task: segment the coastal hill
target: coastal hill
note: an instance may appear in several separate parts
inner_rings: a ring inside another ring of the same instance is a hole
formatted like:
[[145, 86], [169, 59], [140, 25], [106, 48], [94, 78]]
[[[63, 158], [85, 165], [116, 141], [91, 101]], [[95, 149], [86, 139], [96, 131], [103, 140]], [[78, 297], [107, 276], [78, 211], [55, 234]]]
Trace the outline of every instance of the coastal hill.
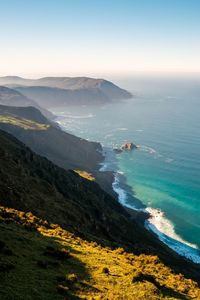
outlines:
[[127, 99], [132, 97], [131, 93], [121, 88], [109, 81], [103, 79], [99, 79], [84, 77], [48, 77], [37, 79], [27, 79], [19, 77], [13, 76], [8, 76], [4, 77], [0, 77], [0, 85], [1, 85], [13, 88], [20, 92], [24, 95], [32, 99], [42, 106], [48, 109], [50, 107], [69, 105], [93, 105], [109, 103], [113, 101], [118, 101], [123, 99]]
[[72, 171], [66, 171], [56, 166], [46, 159], [35, 154], [23, 144], [6, 132], [0, 131], [0, 250], [1, 254], [0, 267], [0, 293], [1, 299], [61, 299], [65, 298], [70, 299], [124, 299], [143, 299], [148, 295], [150, 299], [199, 299], [200, 293], [197, 283], [188, 278], [199, 280], [199, 267], [183, 259], [160, 242], [142, 226], [134, 221], [131, 217], [117, 201], [106, 193], [94, 182], [84, 179]]
[[24, 107], [29, 106], [33, 106], [40, 110], [46, 117], [52, 120], [55, 117], [51, 112], [44, 108], [39, 105], [38, 103], [31, 99], [23, 95], [19, 92], [13, 89], [8, 88], [4, 86], [0, 86], [0, 104], [9, 106]]
[[92, 142], [79, 138], [63, 131], [56, 125], [43, 116], [39, 110], [33, 107], [13, 107], [0, 105], [0, 128], [12, 134], [21, 141], [30, 147], [34, 151], [39, 154], [46, 157], [59, 166], [67, 170], [70, 169], [78, 169], [88, 171], [90, 172], [98, 169], [98, 163], [102, 161], [103, 158], [102, 153], [102, 148], [100, 143]]

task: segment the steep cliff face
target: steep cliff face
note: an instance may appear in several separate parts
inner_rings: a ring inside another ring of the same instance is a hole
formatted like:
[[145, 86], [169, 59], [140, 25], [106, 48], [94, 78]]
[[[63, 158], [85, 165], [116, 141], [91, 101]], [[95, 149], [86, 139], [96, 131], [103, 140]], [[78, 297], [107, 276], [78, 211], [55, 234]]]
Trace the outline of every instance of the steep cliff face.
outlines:
[[[39, 154], [46, 157], [57, 165], [66, 169], [82, 169], [88, 171], [98, 169], [98, 164], [102, 159], [103, 157], [101, 153], [102, 149], [100, 144], [95, 142], [90, 142], [72, 135], [64, 132], [55, 124], [44, 117], [37, 109], [32, 107], [23, 108], [17, 107], [19, 108], [12, 107], [0, 106], [0, 128], [12, 134]], [[26, 120], [24, 124], [28, 123], [30, 127], [24, 126], [18, 126], [22, 124], [22, 119]], [[32, 127], [30, 129], [31, 123], [27, 121], [32, 121]], [[45, 128], [42, 124], [47, 125]], [[41, 127], [41, 130], [37, 129]], [[37, 124], [41, 125], [37, 126]]]
[[28, 212], [30, 211], [37, 216], [51, 222], [58, 224], [73, 233], [88, 240], [92, 240], [104, 245], [112, 247], [122, 247], [136, 254], [158, 255], [162, 260], [178, 272], [182, 272], [192, 278], [198, 279], [200, 269], [195, 265], [183, 259], [164, 245], [150, 233], [133, 219], [129, 213], [113, 198], [103, 191], [97, 183], [85, 179], [81, 177], [76, 173], [72, 171], [66, 171], [58, 167], [46, 159], [37, 155], [24, 145], [9, 134], [0, 130], [0, 205]]
[[140, 239], [140, 230], [134, 222], [130, 219], [128, 214], [117, 201], [102, 190], [96, 183], [83, 178], [73, 171], [66, 171], [56, 166], [46, 159], [37, 155], [24, 145], [6, 132], [0, 131], [0, 204], [9, 207], [32, 212], [40, 217], [44, 218], [51, 222], [57, 223], [68, 229], [81, 235], [106, 241], [110, 243], [122, 243], [134, 248], [133, 244], [139, 243]]

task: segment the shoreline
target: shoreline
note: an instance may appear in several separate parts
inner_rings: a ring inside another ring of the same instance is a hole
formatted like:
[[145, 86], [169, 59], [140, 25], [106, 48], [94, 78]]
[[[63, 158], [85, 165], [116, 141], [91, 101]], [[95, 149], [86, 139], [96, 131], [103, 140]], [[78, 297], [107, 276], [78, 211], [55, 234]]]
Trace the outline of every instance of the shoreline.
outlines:
[[[200, 250], [191, 246], [196, 246], [185, 241], [174, 232], [176, 239], [169, 236], [157, 228], [154, 221], [157, 217], [163, 218], [161, 224], [165, 222], [171, 225], [173, 231], [173, 227], [168, 220], [164, 218], [164, 214], [157, 209], [152, 209], [148, 207], [144, 206], [143, 208], [137, 208], [137, 202], [135, 206], [131, 205], [126, 202], [127, 194], [126, 187], [120, 187], [120, 175], [122, 175], [126, 181], [126, 176], [118, 170], [112, 170], [106, 171], [109, 164], [105, 152], [104, 161], [100, 163], [101, 167], [98, 171], [105, 175], [107, 172], [112, 173], [113, 180], [112, 185], [112, 189], [114, 192], [114, 196], [117, 196], [117, 199], [120, 203], [134, 220], [139, 223], [163, 244], [176, 253], [180, 257], [198, 265], [199, 267], [200, 261]], [[113, 155], [117, 155], [113, 151]], [[110, 182], [106, 184], [110, 186]], [[136, 197], [136, 202], [139, 200]], [[109, 190], [107, 186], [107, 193]], [[110, 148], [109, 151], [112, 151]]]
[[[96, 179], [96, 181], [101, 187], [105, 191], [115, 198], [123, 207], [129, 214], [132, 219], [133, 219], [145, 229], [148, 231], [155, 243], [157, 243], [159, 247], [164, 248], [170, 253], [178, 259], [182, 259], [199, 267], [200, 265], [200, 251], [196, 249], [189, 247], [186, 243], [182, 243], [166, 235], [157, 229], [149, 220], [154, 216], [146, 210], [148, 208], [138, 198], [133, 195], [134, 193], [130, 186], [126, 182], [126, 177], [118, 168], [116, 163], [117, 159], [116, 158], [117, 156], [111, 148], [105, 147], [99, 142], [98, 143], [101, 147], [101, 161], [97, 160], [95, 169], [91, 170]], [[132, 205], [127, 204], [126, 199], [127, 193], [131, 199]], [[66, 127], [59, 123], [60, 126], [63, 131], [66, 131]], [[123, 187], [120, 186], [123, 180]], [[180, 251], [181, 246], [184, 251]], [[196, 253], [191, 254], [191, 250]], [[100, 151], [97, 148], [96, 151]]]

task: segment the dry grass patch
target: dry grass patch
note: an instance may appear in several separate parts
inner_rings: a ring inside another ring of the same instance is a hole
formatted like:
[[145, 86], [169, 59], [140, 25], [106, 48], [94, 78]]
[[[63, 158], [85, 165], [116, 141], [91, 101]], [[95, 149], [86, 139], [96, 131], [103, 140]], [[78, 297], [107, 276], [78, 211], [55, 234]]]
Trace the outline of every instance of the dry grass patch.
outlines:
[[12, 116], [8, 116], [0, 115], [0, 123], [3, 123], [12, 125], [20, 127], [26, 130], [46, 130], [51, 126], [47, 124], [43, 124], [35, 122], [31, 120], [26, 119]]
[[[0, 299], [65, 299], [86, 299], [90, 300], [99, 299], [117, 300], [170, 299], [200, 299], [200, 290], [195, 282], [190, 279], [186, 279], [182, 274], [176, 274], [168, 267], [163, 264], [157, 256], [147, 255], [142, 254], [138, 256], [126, 252], [121, 248], [114, 250], [107, 247], [103, 247], [94, 242], [88, 242], [61, 228], [59, 225], [51, 224], [36, 217], [30, 213], [25, 213], [12, 209], [0, 207], [0, 237], [2, 248], [12, 249], [13, 256], [2, 254], [0, 273], [1, 280], [0, 291]], [[12, 264], [12, 269], [8, 266]]]
[[95, 178], [92, 174], [82, 170], [73, 170], [80, 175], [82, 177], [90, 181], [94, 181], [95, 179]]

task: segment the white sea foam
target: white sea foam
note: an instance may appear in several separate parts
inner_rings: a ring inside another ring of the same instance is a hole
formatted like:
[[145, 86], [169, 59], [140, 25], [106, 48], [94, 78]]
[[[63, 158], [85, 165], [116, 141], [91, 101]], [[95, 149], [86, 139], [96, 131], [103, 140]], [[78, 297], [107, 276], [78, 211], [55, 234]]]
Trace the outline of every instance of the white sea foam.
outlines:
[[125, 173], [121, 171], [117, 171], [118, 174], [123, 175]]
[[108, 170], [108, 167], [110, 164], [106, 162], [101, 163], [99, 165], [101, 166], [99, 170], [100, 172], [104, 172]]
[[136, 209], [137, 208], [132, 205], [129, 205], [127, 202], [127, 194], [125, 190], [121, 188], [119, 184], [120, 184], [119, 176], [120, 174], [124, 174], [123, 172], [119, 171], [117, 171], [116, 175], [115, 173], [114, 182], [113, 181], [112, 186], [113, 190], [117, 193], [118, 197], [118, 200], [122, 205], [132, 209]]
[[174, 161], [175, 160], [171, 158], [167, 158], [165, 161], [166, 163], [170, 163]]
[[128, 129], [129, 128], [121, 127], [123, 128], [118, 128], [115, 130], [120, 131], [127, 131]]
[[155, 154], [156, 152], [156, 150], [148, 146], [144, 145], [137, 145], [137, 146], [140, 151], [147, 152], [151, 154]]
[[67, 115], [66, 117], [74, 119], [84, 119], [96, 117], [95, 116], [94, 114], [89, 114], [87, 115]]
[[145, 209], [150, 213], [150, 217], [145, 223], [145, 227], [151, 230], [157, 235], [160, 240], [166, 244], [175, 251], [181, 255], [193, 261], [193, 262], [200, 263], [200, 252], [198, 249], [197, 245], [188, 242], [183, 239], [176, 233], [173, 225], [165, 216], [163, 212], [158, 209], [150, 208], [151, 207]]
[[113, 134], [108, 134], [104, 136], [104, 140], [105, 139], [109, 138], [113, 136]]
[[142, 209], [138, 209], [132, 205], [127, 204], [126, 199], [127, 201], [127, 194], [125, 190], [120, 187], [120, 182], [119, 177], [120, 171], [118, 171], [115, 176], [114, 181], [112, 185], [113, 189], [118, 195], [118, 201], [124, 206], [128, 207], [132, 209], [136, 209], [140, 211], [144, 211], [149, 212], [150, 218], [145, 221], [145, 227], [149, 230], [153, 231], [158, 237], [161, 241], [167, 245], [176, 252], [181, 255], [191, 260], [196, 263], [200, 264], [200, 251], [196, 245], [188, 242], [183, 239], [175, 232], [173, 224], [166, 218], [163, 212], [158, 209], [150, 208]]
[[119, 179], [118, 174], [115, 174], [114, 182], [112, 184], [113, 190], [117, 193], [118, 197], [118, 200], [122, 205], [126, 205], [126, 201], [127, 197], [126, 191], [119, 186]]

